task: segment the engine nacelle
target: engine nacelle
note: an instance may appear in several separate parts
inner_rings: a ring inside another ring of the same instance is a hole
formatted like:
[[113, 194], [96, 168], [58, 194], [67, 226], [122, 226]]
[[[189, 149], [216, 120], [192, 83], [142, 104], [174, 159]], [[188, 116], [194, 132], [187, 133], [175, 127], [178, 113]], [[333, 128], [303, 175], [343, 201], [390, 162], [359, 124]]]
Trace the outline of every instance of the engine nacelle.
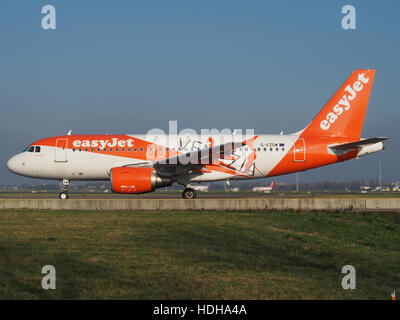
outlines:
[[170, 178], [163, 177], [159, 176], [153, 168], [143, 168], [121, 167], [112, 168], [110, 177], [111, 181], [112, 191], [116, 193], [126, 193], [131, 194], [151, 192], [158, 188], [172, 185], [172, 182]]

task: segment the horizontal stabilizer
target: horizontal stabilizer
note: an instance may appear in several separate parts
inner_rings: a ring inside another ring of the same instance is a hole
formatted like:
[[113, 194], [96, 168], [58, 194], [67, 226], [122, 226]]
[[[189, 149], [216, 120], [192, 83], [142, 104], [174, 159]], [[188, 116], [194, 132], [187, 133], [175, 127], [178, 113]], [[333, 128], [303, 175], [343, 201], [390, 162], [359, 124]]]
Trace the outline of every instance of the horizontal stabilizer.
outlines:
[[359, 141], [348, 143], [331, 146], [329, 147], [330, 149], [339, 150], [347, 150], [356, 149], [363, 146], [370, 145], [381, 142], [390, 138], [385, 137], [376, 137], [374, 138], [364, 139]]

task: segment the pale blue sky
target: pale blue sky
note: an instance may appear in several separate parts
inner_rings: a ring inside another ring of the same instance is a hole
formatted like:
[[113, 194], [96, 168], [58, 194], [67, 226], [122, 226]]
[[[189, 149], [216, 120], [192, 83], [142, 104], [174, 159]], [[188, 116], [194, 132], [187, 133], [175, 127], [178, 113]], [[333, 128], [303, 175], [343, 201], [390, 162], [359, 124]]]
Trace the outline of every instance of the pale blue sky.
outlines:
[[[74, 133], [144, 133], [153, 128], [168, 129], [168, 120], [178, 120], [179, 128], [244, 128], [253, 128], [260, 133], [293, 132], [303, 128], [321, 108], [355, 68], [376, 68], [377, 72], [362, 137], [387, 136], [391, 137], [384, 152], [302, 174], [302, 181], [376, 179], [378, 158], [382, 160], [385, 180], [400, 180], [398, 131], [400, 91], [398, 87], [400, 42], [399, 1], [235, 1], [229, 0], [175, 1], [62, 1], [2, 0], [0, 4], [0, 139], [2, 150], [0, 157], [0, 185], [12, 183], [28, 183], [34, 180], [13, 175], [6, 168], [6, 160], [38, 138], [63, 134], [72, 129]], [[57, 30], [44, 32], [41, 27], [41, 7], [47, 4], [55, 5], [57, 12]], [[342, 30], [341, 25], [341, 7], [346, 4], [355, 5], [357, 15], [357, 30]], [[294, 177], [289, 176], [279, 181], [293, 181]]]

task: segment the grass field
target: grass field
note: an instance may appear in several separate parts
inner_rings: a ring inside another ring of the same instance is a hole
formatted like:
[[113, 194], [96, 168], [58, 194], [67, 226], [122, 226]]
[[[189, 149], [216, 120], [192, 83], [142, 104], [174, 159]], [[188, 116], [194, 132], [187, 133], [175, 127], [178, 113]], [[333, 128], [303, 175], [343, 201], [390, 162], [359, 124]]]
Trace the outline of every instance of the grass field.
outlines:
[[[249, 213], [209, 212], [62, 212], [22, 210], [2, 210], [0, 214], [0, 299], [243, 299], [390, 299], [390, 293], [396, 288], [400, 293], [400, 216], [395, 214], [265, 212]], [[349, 264], [355, 266], [357, 273], [357, 290], [343, 290], [341, 286], [341, 267]], [[42, 267], [49, 264], [55, 266], [57, 274], [57, 290], [41, 290]]]

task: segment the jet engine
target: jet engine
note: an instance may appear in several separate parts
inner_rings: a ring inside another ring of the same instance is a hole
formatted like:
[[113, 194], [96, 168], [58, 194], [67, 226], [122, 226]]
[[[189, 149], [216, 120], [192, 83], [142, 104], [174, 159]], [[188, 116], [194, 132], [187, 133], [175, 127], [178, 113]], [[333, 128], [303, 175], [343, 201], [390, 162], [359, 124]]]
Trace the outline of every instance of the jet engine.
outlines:
[[157, 174], [157, 172], [152, 168], [146, 168], [142, 167], [138, 168], [130, 167], [118, 167], [111, 169], [110, 177], [111, 181], [112, 191], [116, 193], [124, 193], [131, 194], [151, 192], [157, 188], [164, 187], [172, 185], [171, 179], [167, 177], [163, 177]]

